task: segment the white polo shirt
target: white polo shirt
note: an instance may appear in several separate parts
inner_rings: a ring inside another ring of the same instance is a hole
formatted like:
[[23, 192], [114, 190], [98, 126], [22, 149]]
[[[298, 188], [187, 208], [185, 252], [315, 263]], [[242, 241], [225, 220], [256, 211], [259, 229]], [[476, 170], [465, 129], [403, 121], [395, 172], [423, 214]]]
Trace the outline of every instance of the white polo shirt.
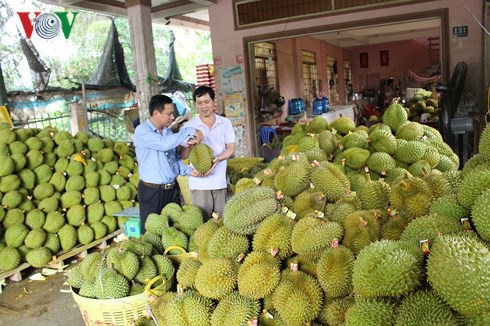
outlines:
[[[212, 148], [216, 157], [226, 150], [226, 144], [235, 143], [235, 134], [230, 120], [224, 117], [215, 114], [216, 120], [212, 128], [208, 128], [202, 121], [199, 116], [195, 117], [184, 125], [186, 127], [192, 127], [202, 131], [204, 137], [202, 142]], [[210, 190], [223, 189], [227, 187], [226, 174], [227, 160], [223, 160], [218, 163], [213, 173], [205, 177], [195, 177], [189, 176], [189, 186], [191, 190]]]

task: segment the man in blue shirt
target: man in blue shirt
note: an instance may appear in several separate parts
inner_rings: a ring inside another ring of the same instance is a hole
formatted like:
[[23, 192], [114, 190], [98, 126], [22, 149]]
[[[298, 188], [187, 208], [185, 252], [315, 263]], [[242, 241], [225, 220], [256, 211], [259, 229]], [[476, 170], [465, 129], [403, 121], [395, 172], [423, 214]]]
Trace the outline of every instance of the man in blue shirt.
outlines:
[[180, 205], [180, 192], [176, 181], [177, 175], [187, 175], [200, 176], [197, 171], [185, 165], [182, 161], [178, 150], [178, 146], [192, 146], [202, 141], [203, 135], [201, 131], [194, 128], [181, 128], [178, 133], [174, 133], [168, 128], [174, 119], [174, 105], [170, 97], [163, 95], [156, 95], [151, 98], [149, 105], [150, 118], [136, 128], [133, 141], [135, 146], [140, 180], [138, 187], [138, 196], [142, 234], [145, 230], [144, 225], [148, 215], [152, 213], [160, 213], [163, 207], [171, 201]]

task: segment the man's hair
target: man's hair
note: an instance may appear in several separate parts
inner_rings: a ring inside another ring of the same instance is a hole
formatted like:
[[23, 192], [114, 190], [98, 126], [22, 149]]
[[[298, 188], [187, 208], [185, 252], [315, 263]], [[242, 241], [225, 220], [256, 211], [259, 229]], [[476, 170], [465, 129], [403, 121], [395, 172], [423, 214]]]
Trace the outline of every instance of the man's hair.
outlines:
[[196, 88], [193, 94], [193, 100], [196, 101], [196, 97], [200, 97], [206, 94], [209, 94], [210, 98], [214, 101], [215, 97], [215, 94], [214, 89], [208, 86], [198, 86], [200, 87]]
[[171, 104], [173, 103], [171, 98], [165, 95], [161, 95], [160, 94], [152, 96], [152, 97], [149, 104], [149, 109], [150, 117], [152, 116], [154, 111], [156, 110], [161, 113], [164, 110], [165, 104]]

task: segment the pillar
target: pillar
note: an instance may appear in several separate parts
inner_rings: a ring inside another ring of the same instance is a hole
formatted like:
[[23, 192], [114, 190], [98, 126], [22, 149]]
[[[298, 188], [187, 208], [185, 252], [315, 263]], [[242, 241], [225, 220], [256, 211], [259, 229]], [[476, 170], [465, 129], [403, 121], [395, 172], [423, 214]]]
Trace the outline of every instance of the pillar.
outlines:
[[158, 94], [158, 80], [153, 39], [151, 20], [151, 0], [126, 0], [125, 4], [127, 8], [132, 44], [133, 61], [135, 74], [136, 96], [138, 101], [139, 113], [141, 124], [149, 118], [149, 112], [148, 107], [150, 99], [153, 95]]

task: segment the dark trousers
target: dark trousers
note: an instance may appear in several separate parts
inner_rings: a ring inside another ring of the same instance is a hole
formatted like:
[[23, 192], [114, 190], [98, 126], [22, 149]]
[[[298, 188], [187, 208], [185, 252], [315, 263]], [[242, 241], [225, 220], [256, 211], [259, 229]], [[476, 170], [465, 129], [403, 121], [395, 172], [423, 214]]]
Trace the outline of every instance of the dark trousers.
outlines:
[[173, 202], [181, 206], [180, 191], [177, 183], [173, 189], [154, 188], [146, 185], [139, 181], [138, 188], [138, 199], [139, 205], [141, 226], [142, 234], [146, 233], [145, 232], [145, 223], [147, 218], [149, 214], [155, 213], [160, 214], [163, 207], [167, 205], [168, 203]]

